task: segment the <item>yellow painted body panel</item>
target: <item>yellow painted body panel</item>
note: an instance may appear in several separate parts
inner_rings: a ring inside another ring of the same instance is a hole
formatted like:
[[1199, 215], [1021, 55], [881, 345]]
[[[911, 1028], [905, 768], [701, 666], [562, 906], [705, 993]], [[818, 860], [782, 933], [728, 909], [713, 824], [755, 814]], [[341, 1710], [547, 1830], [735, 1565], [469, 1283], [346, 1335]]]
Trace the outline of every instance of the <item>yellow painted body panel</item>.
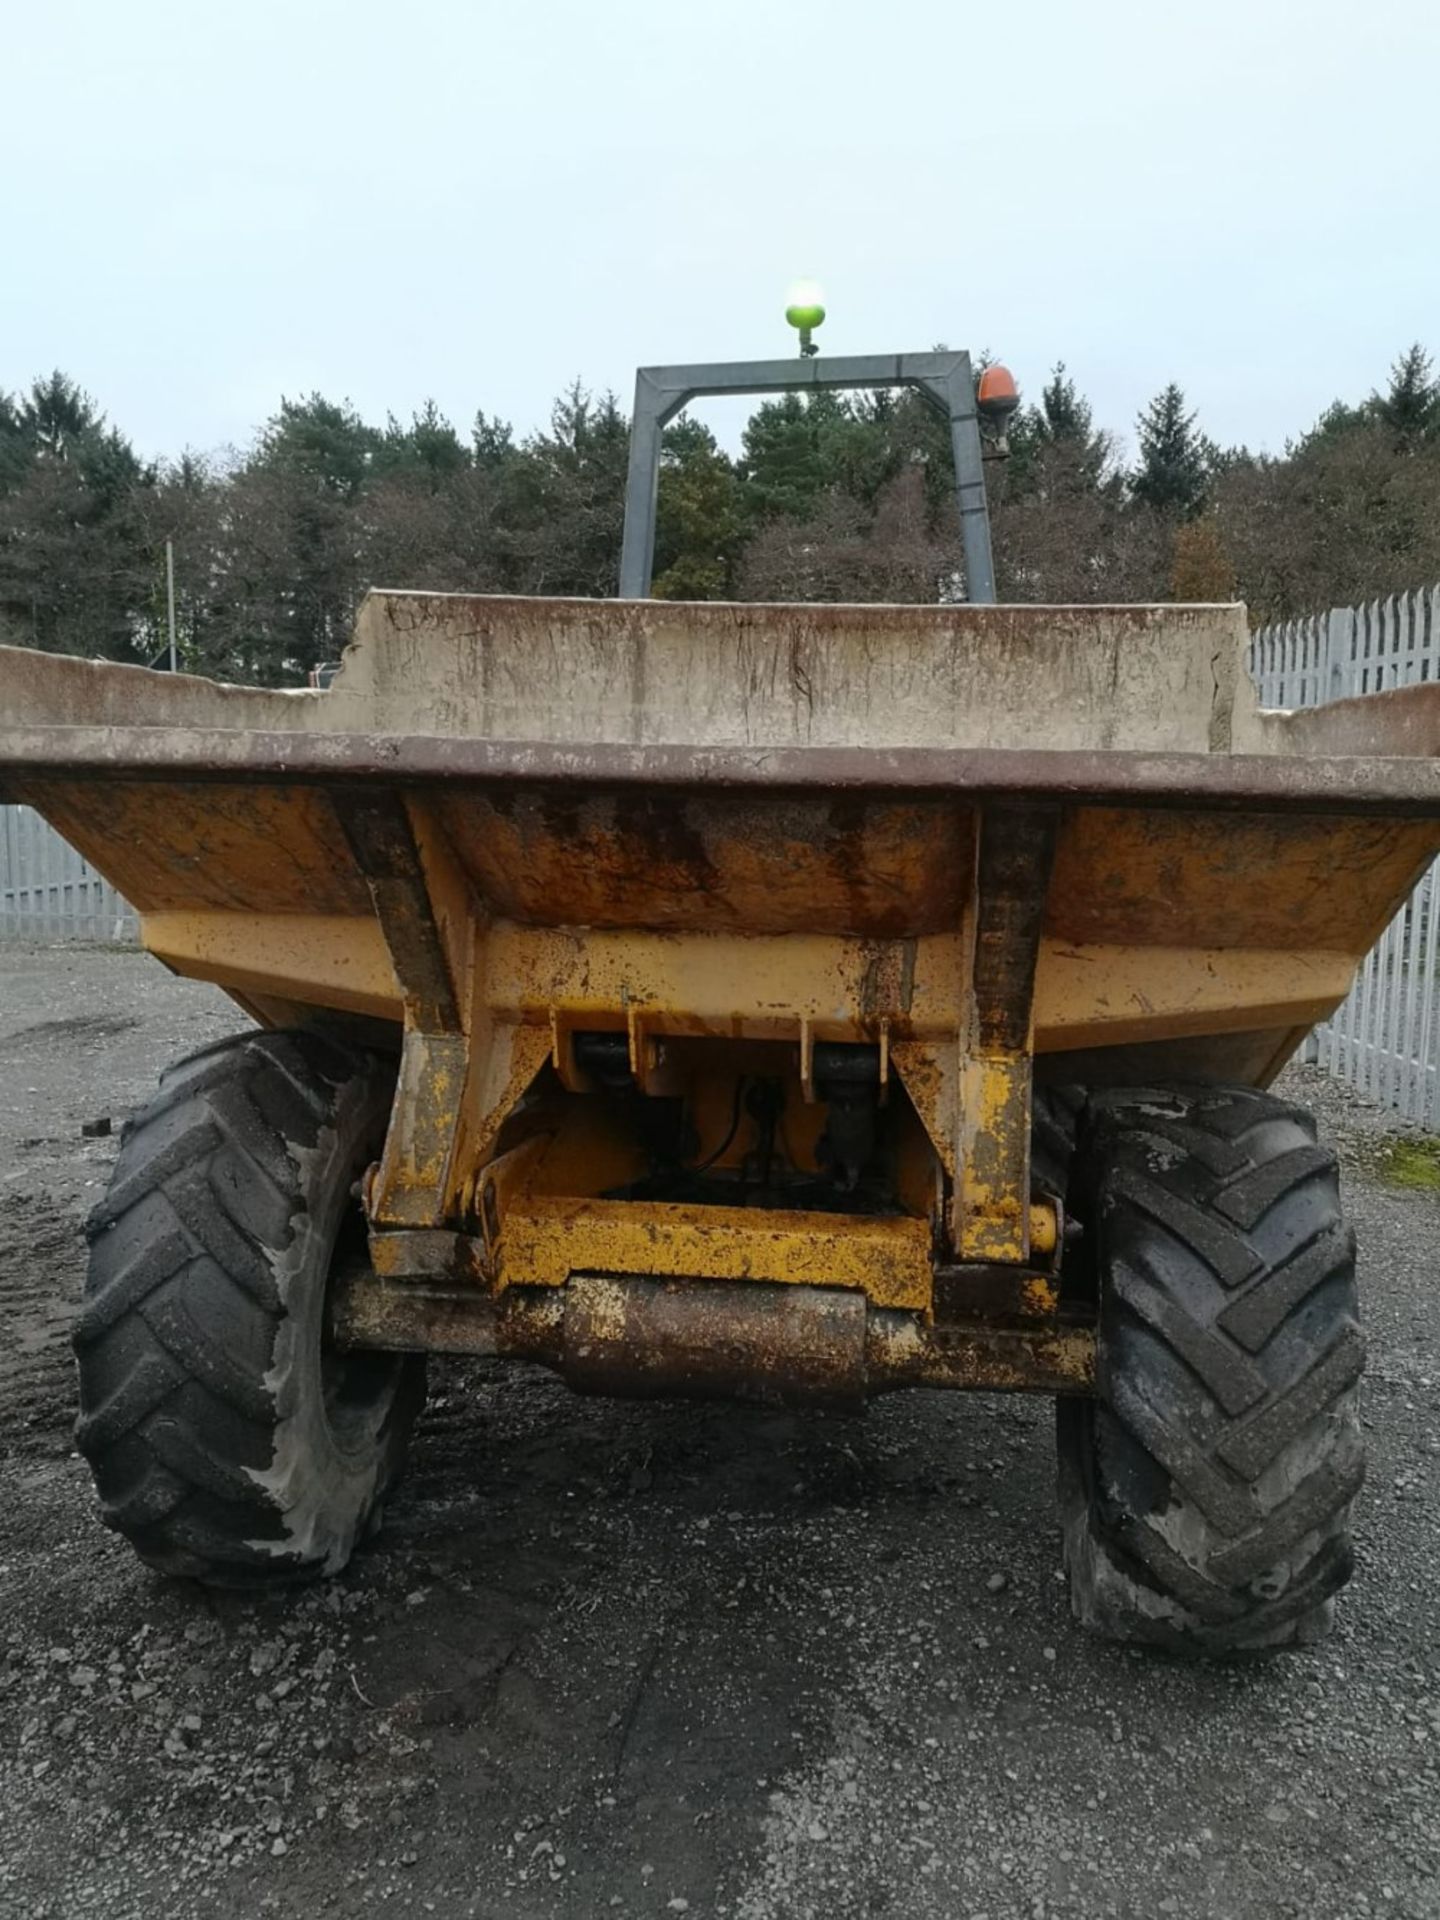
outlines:
[[[742, 1038], [791, 1038], [806, 1017], [822, 1038], [872, 1038], [884, 1016], [896, 1038], [937, 1038], [955, 1030], [955, 1007], [940, 984], [954, 969], [958, 940], [936, 936], [881, 946], [828, 937], [693, 936], [687, 939], [527, 928], [501, 923], [489, 930], [490, 1002], [496, 1019], [547, 1026], [554, 1007], [572, 1024], [624, 1027], [627, 1008], [643, 1005], [652, 1032]], [[1138, 1041], [1311, 1024], [1328, 1016], [1348, 992], [1357, 962], [1354, 952], [1333, 947], [1299, 951], [1244, 947], [1084, 946], [1047, 937], [1041, 941], [1035, 988], [1035, 1051], [1039, 1054]], [[402, 999], [381, 930], [374, 918], [207, 912], [146, 914], [141, 926], [145, 946], [181, 974], [214, 982], [241, 995], [267, 995], [401, 1022]]]
[[227, 911], [150, 912], [143, 915], [140, 932], [144, 946], [178, 973], [217, 984], [241, 996], [266, 995], [400, 1023], [403, 1016], [402, 998], [388, 949], [373, 910], [364, 916], [246, 913]]
[[931, 1305], [931, 1233], [928, 1221], [902, 1218], [880, 1220], [827, 1213], [774, 1212], [719, 1206], [669, 1206], [578, 1197], [532, 1196], [517, 1203], [503, 1218], [499, 1275], [502, 1285], [562, 1286], [572, 1273], [588, 1272], [782, 1282], [858, 1289], [876, 1306], [926, 1311]]

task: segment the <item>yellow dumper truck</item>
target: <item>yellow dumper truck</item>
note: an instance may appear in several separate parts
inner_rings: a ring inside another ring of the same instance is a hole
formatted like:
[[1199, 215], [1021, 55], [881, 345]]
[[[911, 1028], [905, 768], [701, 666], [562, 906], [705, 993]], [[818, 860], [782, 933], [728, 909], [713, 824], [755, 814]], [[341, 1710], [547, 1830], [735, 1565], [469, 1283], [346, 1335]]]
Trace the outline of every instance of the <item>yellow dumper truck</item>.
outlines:
[[1440, 686], [1421, 686], [1295, 714], [1257, 711], [1241, 607], [759, 606], [532, 600], [376, 591], [328, 690], [264, 691], [25, 651], [0, 650], [0, 797], [36, 807], [139, 909], [145, 946], [177, 973], [223, 986], [256, 1027], [174, 1065], [126, 1129], [112, 1185], [90, 1222], [91, 1271], [77, 1330], [83, 1447], [106, 1517], [153, 1567], [223, 1585], [283, 1582], [342, 1568], [399, 1474], [431, 1351], [539, 1361], [587, 1393], [731, 1396], [852, 1407], [899, 1387], [1034, 1391], [1058, 1397], [1063, 1547], [1076, 1615], [1114, 1637], [1208, 1651], [1277, 1646], [1321, 1632], [1351, 1563], [1346, 1517], [1363, 1473], [1354, 1254], [1330, 1156], [1304, 1113], [1264, 1091], [1308, 1030], [1345, 996], [1359, 961], [1440, 847]]

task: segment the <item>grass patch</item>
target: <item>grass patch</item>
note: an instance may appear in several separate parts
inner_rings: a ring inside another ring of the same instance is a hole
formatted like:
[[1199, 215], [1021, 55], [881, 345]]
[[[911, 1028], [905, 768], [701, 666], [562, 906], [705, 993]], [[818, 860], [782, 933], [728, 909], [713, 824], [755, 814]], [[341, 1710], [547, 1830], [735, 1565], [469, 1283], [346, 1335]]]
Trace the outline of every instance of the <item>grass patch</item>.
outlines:
[[1440, 1193], [1440, 1139], [1425, 1136], [1396, 1138], [1387, 1143], [1378, 1158], [1376, 1171], [1381, 1179], [1391, 1186], [1413, 1191]]

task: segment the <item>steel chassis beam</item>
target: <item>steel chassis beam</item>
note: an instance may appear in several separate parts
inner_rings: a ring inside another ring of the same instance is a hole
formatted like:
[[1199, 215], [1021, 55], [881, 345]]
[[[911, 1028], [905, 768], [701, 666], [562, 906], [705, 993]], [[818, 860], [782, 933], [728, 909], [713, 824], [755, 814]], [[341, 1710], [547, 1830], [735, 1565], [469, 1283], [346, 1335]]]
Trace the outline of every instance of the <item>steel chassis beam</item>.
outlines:
[[1089, 1324], [1057, 1318], [1044, 1322], [933, 1321], [926, 1316], [873, 1308], [858, 1292], [831, 1288], [576, 1274], [565, 1287], [511, 1288], [496, 1299], [455, 1280], [396, 1283], [363, 1271], [337, 1274], [329, 1303], [330, 1333], [340, 1347], [478, 1354], [538, 1362], [558, 1372], [576, 1389], [632, 1397], [742, 1398], [773, 1404], [823, 1404], [856, 1408], [871, 1396], [904, 1387], [1087, 1394], [1094, 1385], [1094, 1329]]

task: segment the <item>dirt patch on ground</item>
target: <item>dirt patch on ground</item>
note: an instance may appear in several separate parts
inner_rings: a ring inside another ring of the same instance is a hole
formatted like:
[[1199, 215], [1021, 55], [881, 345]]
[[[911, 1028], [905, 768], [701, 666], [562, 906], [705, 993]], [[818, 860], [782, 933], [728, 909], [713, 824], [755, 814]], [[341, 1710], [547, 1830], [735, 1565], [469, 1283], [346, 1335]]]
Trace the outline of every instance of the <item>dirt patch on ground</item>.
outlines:
[[1365, 1408], [1374, 1460], [1357, 1530], [1361, 1564], [1332, 1641], [1275, 1662], [1204, 1668], [1111, 1650], [1072, 1627], [1057, 1576], [1050, 1408], [1037, 1400], [897, 1395], [860, 1420], [578, 1400], [544, 1375], [473, 1363], [436, 1366], [412, 1465], [377, 1541], [340, 1580], [281, 1600], [219, 1597], [152, 1577], [96, 1521], [84, 1465], [72, 1454], [73, 1388], [65, 1336], [83, 1271], [82, 1221], [104, 1184], [116, 1141], [81, 1134], [98, 1115], [120, 1121], [168, 1059], [240, 1023], [223, 1000], [134, 955], [0, 953], [0, 1471], [0, 1911], [44, 1919], [394, 1911], [462, 1916], [722, 1915], [737, 1920], [1065, 1915], [1434, 1916], [1440, 1856], [1440, 1629], [1437, 1625], [1440, 1199], [1386, 1185], [1370, 1169], [1396, 1128], [1307, 1075], [1290, 1091], [1316, 1103], [1345, 1157], [1373, 1354]]
[[69, 1336], [79, 1292], [81, 1256], [72, 1215], [46, 1196], [11, 1194], [0, 1198], [0, 1392], [7, 1451], [53, 1458], [68, 1453], [71, 1446], [73, 1375]]

